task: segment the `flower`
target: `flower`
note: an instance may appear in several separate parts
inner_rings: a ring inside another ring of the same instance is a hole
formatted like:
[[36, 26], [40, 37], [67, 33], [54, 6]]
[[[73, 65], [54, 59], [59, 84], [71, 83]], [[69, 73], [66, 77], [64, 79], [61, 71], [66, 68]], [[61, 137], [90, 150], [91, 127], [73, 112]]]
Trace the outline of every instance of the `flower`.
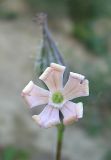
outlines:
[[29, 82], [27, 86], [23, 89], [22, 94], [25, 100], [31, 108], [40, 105], [47, 104], [43, 110], [39, 115], [33, 115], [32, 117], [36, 122], [38, 125], [44, 128], [47, 128], [61, 123], [59, 115], [60, 110], [63, 116], [63, 121], [64, 125], [66, 125], [78, 120], [78, 119], [83, 117], [83, 105], [81, 102], [77, 103], [74, 103], [69, 100], [71, 100], [78, 97], [84, 96], [88, 96], [89, 94], [89, 90], [88, 81], [83, 75], [71, 72], [70, 73], [69, 78], [64, 87], [63, 84], [63, 76], [65, 69], [65, 67], [55, 63], [51, 63], [50, 65], [43, 73], [39, 78], [41, 80], [46, 84], [49, 90], [49, 91], [39, 87], [40, 86], [35, 85], [32, 81]]

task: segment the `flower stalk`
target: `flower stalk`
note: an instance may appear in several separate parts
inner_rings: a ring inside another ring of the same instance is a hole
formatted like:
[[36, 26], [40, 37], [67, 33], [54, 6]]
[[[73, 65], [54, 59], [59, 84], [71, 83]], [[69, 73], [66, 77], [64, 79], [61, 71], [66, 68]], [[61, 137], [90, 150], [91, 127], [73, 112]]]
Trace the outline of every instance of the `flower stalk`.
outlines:
[[59, 125], [58, 124], [57, 130], [58, 128], [58, 134], [57, 141], [56, 154], [56, 160], [61, 160], [61, 156], [62, 146], [63, 140], [64, 130], [65, 128], [63, 123]]
[[[46, 61], [47, 59], [47, 64], [49, 64], [45, 67], [48, 67], [52, 61], [64, 66], [65, 64], [63, 59], [56, 45], [48, 28], [47, 19], [47, 15], [44, 13], [39, 13], [41, 14], [37, 14], [37, 22], [42, 26], [43, 38], [42, 57], [43, 58], [45, 57]], [[61, 154], [62, 148], [63, 138], [65, 127], [63, 123], [62, 123], [57, 126], [57, 139], [56, 154], [56, 159], [54, 160], [61, 160]], [[43, 63], [42, 66], [44, 65]], [[43, 56], [44, 54], [44, 57]]]

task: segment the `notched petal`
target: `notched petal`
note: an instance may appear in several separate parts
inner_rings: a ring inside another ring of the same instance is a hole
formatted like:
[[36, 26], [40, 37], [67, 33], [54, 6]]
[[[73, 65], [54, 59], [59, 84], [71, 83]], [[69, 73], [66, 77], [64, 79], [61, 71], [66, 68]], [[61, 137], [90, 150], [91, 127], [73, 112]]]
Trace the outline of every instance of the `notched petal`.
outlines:
[[37, 86], [36, 86], [31, 80], [28, 84], [23, 90], [21, 95], [22, 95], [26, 102], [31, 108], [39, 105], [47, 104], [49, 100], [49, 91], [46, 90]]
[[89, 94], [89, 83], [87, 79], [84, 78], [86, 77], [80, 74], [70, 72], [70, 75], [68, 80], [65, 86], [64, 87], [63, 91], [64, 97], [68, 100], [69, 100], [79, 97], [84, 96], [88, 96]]
[[60, 123], [59, 114], [59, 110], [47, 105], [44, 109], [39, 115], [36, 115], [32, 116], [32, 117], [39, 126], [43, 128], [49, 128], [56, 125]]
[[46, 84], [49, 89], [50, 91], [51, 89], [51, 92], [57, 91], [58, 89], [58, 91], [62, 89], [63, 87], [63, 75], [65, 68], [65, 67], [58, 64], [52, 63], [51, 63], [50, 67], [47, 68], [44, 72], [39, 78], [40, 79]]
[[64, 125], [68, 125], [74, 122], [75, 121], [76, 121], [80, 118], [82, 118], [83, 114], [83, 104], [81, 102], [76, 104], [77, 103], [74, 103], [70, 101], [66, 102], [66, 104], [61, 108], [61, 112], [62, 112], [64, 119], [63, 117], [63, 121]]

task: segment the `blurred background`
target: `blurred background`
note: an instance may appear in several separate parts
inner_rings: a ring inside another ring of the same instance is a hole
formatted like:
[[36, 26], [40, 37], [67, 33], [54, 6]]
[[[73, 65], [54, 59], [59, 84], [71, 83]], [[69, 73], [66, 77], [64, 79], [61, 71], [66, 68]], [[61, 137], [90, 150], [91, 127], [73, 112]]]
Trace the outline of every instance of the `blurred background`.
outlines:
[[84, 118], [77, 123], [67, 127], [64, 135], [63, 152], [63, 160], [90, 160], [111, 160], [111, 0], [55, 0], [0, 0], [0, 160], [50, 160], [54, 159], [56, 147], [56, 128], [52, 128], [47, 130], [41, 129], [34, 123], [31, 117], [31, 113], [38, 113], [41, 109], [41, 108], [30, 110], [20, 96], [22, 90], [31, 79], [36, 79], [37, 81], [38, 76], [35, 71], [36, 66], [35, 62], [39, 57], [42, 44], [42, 32], [39, 26], [35, 23], [32, 20], [36, 13], [43, 11], [48, 13], [49, 25], [55, 41], [71, 71], [80, 73], [85, 75], [90, 82], [90, 96], [88, 97], [77, 99], [76, 101], [84, 101]]

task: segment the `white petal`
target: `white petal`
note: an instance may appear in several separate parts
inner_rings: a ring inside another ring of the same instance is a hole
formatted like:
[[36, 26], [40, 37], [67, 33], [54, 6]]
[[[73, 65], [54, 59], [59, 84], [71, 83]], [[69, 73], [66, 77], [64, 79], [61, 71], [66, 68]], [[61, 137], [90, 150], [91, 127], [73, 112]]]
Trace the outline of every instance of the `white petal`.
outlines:
[[70, 75], [68, 80], [65, 86], [64, 87], [63, 92], [65, 99], [70, 100], [74, 98], [80, 97], [83, 96], [88, 96], [89, 94], [89, 85], [88, 87], [89, 83], [87, 79], [86, 80], [84, 76], [79, 74], [70, 72]]
[[28, 94], [32, 89], [34, 85], [33, 81], [30, 81], [26, 87], [24, 88], [22, 92], [25, 94]]
[[62, 107], [61, 111], [64, 117], [63, 121], [64, 125], [67, 125], [73, 122], [79, 120], [77, 119], [82, 118], [83, 112], [83, 107], [82, 103], [80, 103], [76, 104], [70, 101], [68, 101], [68, 103], [67, 101], [63, 107]]
[[70, 124], [71, 123], [77, 120], [76, 113], [76, 109], [75, 108], [76, 104], [72, 102], [68, 102], [70, 101], [66, 102], [62, 108], [61, 107], [61, 111], [64, 117], [63, 121], [64, 125]]
[[59, 110], [48, 105], [47, 105], [42, 112], [38, 115], [35, 115], [31, 117], [36, 121], [36, 122], [38, 125], [44, 128], [48, 128], [58, 124], [60, 123], [59, 114]]
[[76, 104], [76, 110], [77, 118], [82, 118], [83, 116], [83, 103], [80, 102]]
[[49, 91], [48, 91], [37, 86], [31, 81], [30, 81], [27, 86], [23, 89], [22, 93], [22, 97], [23, 96], [25, 100], [31, 108], [39, 105], [46, 104], [48, 103], [49, 97]]
[[57, 90], [61, 90], [63, 86], [63, 75], [65, 68], [66, 67], [53, 63], [51, 63], [51, 66], [47, 68], [44, 72], [39, 78], [40, 79], [43, 81], [44, 81], [44, 82], [51, 91], [53, 92]]
[[64, 71], [66, 67], [55, 63], [51, 63], [51, 65], [50, 66], [55, 69], [60, 71]]

